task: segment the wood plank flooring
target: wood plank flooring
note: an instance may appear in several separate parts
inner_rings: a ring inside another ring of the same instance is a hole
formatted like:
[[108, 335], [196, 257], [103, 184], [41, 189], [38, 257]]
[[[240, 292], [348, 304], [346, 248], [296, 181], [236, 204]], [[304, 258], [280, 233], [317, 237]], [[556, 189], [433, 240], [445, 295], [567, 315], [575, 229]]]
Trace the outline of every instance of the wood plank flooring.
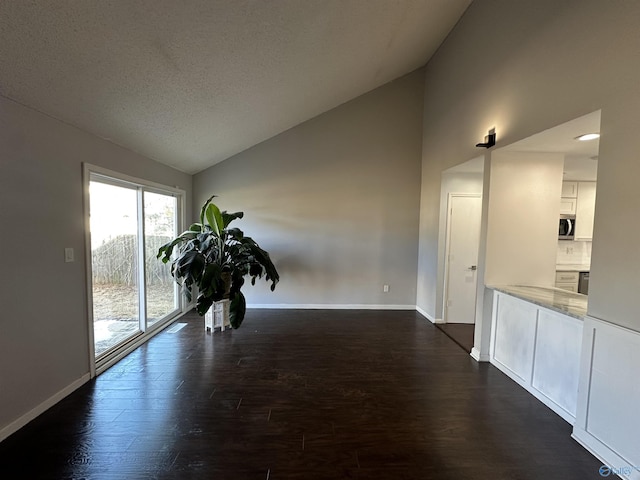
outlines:
[[163, 332], [0, 444], [0, 479], [268, 479], [454, 479], [458, 480], [511, 479], [598, 479], [599, 462], [570, 438], [571, 426], [492, 366], [475, 362], [459, 346], [415, 312], [250, 310], [240, 330], [206, 334], [201, 317], [191, 313], [179, 320], [188, 324], [175, 333]]
[[471, 353], [474, 343], [474, 334], [475, 326], [474, 324], [448, 323], [436, 324], [436, 327], [442, 331], [450, 338], [468, 353]]

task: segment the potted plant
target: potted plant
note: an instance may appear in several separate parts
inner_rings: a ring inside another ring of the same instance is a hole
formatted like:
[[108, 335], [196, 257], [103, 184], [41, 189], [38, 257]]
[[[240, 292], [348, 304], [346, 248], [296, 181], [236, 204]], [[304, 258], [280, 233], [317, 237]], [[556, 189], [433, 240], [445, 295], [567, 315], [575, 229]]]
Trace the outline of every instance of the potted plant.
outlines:
[[251, 283], [255, 285], [255, 280], [264, 276], [266, 281], [270, 281], [272, 292], [279, 280], [279, 275], [268, 254], [252, 238], [248, 237], [238, 228], [228, 228], [231, 222], [244, 216], [243, 212], [229, 213], [220, 210], [212, 201], [216, 195], [212, 195], [203, 205], [200, 215], [200, 223], [193, 223], [188, 230], [158, 249], [157, 257], [164, 263], [171, 262], [171, 273], [182, 288], [184, 294], [188, 300], [192, 301], [192, 289], [195, 285], [198, 290], [196, 309], [199, 315], [204, 316], [214, 303], [225, 299], [229, 299], [229, 318], [232, 328], [238, 328], [244, 319], [246, 308], [246, 302], [241, 290], [247, 275], [251, 277]]

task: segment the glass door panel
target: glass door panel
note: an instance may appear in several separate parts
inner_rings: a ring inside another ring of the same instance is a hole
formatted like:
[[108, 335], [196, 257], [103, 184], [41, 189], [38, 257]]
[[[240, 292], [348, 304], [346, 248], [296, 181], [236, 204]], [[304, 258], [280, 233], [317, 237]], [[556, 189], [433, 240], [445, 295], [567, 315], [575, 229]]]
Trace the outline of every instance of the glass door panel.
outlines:
[[90, 185], [90, 221], [92, 268], [92, 295], [95, 357], [98, 357], [119, 344], [140, 333], [139, 272], [138, 195], [136, 189], [91, 180]]
[[159, 247], [171, 240], [177, 235], [177, 200], [174, 196], [144, 191], [143, 195], [144, 201], [144, 215], [146, 298], [147, 326], [151, 326], [163, 318], [176, 311], [179, 307], [178, 287], [170, 272], [170, 265], [163, 263], [156, 257]]

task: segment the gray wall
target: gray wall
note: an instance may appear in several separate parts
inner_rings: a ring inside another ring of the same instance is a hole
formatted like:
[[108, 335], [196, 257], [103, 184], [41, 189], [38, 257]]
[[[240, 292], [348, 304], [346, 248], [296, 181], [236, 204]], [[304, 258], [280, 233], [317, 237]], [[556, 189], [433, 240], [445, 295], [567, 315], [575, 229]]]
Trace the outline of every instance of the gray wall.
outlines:
[[[0, 97], [0, 247], [3, 270], [0, 293], [1, 316], [0, 327], [0, 431], [5, 427], [89, 372], [88, 330], [85, 274], [82, 175], [82, 162], [87, 162], [133, 176], [168, 185], [177, 186], [187, 191], [187, 207], [190, 212], [191, 176], [176, 171], [32, 110]], [[64, 247], [74, 247], [76, 262], [64, 263]]]
[[[327, 112], [194, 176], [195, 209], [212, 193], [219, 195], [218, 206], [229, 211], [242, 210], [246, 216], [236, 224], [269, 251], [281, 275], [281, 282], [273, 293], [269, 291], [265, 282], [245, 289], [248, 303], [255, 305], [376, 305], [415, 306], [417, 266], [422, 112], [424, 72], [419, 70]], [[390, 284], [390, 293], [383, 293], [383, 284]]]
[[[640, 227], [628, 218], [635, 218], [640, 207], [640, 163], [637, 159], [640, 148], [640, 94], [640, 30], [636, 27], [640, 12], [640, 2], [589, 0], [518, 2], [510, 0], [481, 0], [473, 3], [426, 68], [418, 292], [418, 306], [435, 317], [438, 252], [438, 224], [440, 175], [443, 170], [477, 156], [479, 150], [475, 146], [492, 126], [497, 128], [498, 146], [503, 146], [590, 112], [602, 109], [598, 191], [592, 257], [589, 314], [640, 331], [640, 318], [637, 314], [637, 292], [640, 288], [640, 251], [637, 246]], [[610, 234], [618, 224], [630, 225], [632, 230], [622, 235]]]

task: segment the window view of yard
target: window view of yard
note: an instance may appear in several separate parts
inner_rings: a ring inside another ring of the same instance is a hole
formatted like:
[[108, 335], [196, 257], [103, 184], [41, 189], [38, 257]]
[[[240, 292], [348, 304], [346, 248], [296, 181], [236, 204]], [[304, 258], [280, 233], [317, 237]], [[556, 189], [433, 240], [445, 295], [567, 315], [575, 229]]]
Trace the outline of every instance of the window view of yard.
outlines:
[[[138, 193], [136, 189], [92, 181], [90, 185], [90, 209], [91, 223], [93, 316], [95, 356], [99, 356], [118, 344], [139, 333], [176, 309], [178, 305], [175, 281], [170, 274], [170, 267], [155, 259], [158, 248], [175, 236], [176, 201], [175, 197], [144, 191], [144, 241], [145, 285], [140, 285], [140, 240], [138, 220]], [[146, 299], [146, 317], [140, 310], [142, 291]]]

